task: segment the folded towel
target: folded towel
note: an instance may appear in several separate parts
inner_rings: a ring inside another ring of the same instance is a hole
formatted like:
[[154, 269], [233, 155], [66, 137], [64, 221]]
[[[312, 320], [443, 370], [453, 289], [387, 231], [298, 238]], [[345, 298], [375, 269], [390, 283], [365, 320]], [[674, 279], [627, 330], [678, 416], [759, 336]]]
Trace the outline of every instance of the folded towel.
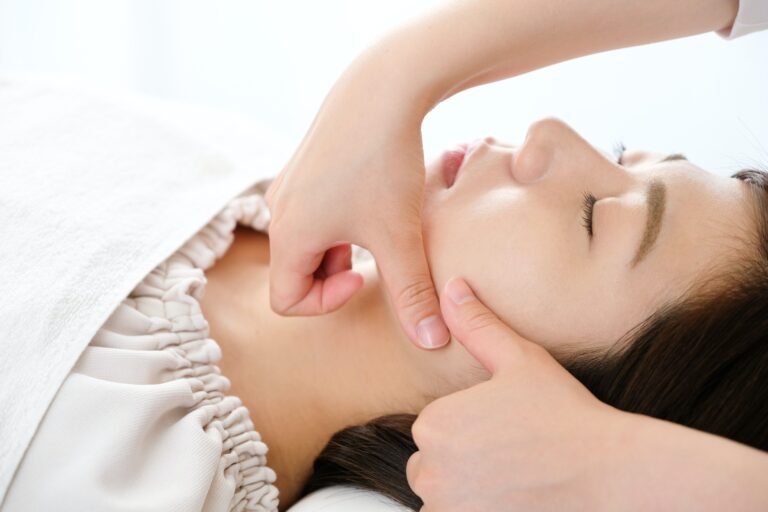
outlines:
[[0, 335], [0, 490], [1, 504], [22, 457], [57, 390], [93, 336], [125, 296], [150, 272], [214, 217], [229, 200], [259, 180], [277, 174], [290, 155], [287, 141], [268, 129], [233, 115], [137, 96], [93, 90], [51, 79], [0, 76]]

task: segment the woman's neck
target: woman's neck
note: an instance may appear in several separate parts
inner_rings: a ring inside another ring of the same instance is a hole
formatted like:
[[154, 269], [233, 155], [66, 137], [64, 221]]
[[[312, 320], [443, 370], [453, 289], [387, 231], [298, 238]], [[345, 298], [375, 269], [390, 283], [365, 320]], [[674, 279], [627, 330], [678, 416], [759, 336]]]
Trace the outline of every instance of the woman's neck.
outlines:
[[272, 312], [269, 303], [268, 261], [269, 249], [267, 237], [249, 229], [237, 228], [232, 246], [206, 274], [208, 280], [201, 304], [210, 326], [211, 336], [221, 346], [223, 354], [219, 367], [232, 384], [228, 393], [240, 397], [249, 411], [256, 429], [270, 448], [268, 463], [277, 473], [282, 506], [291, 504], [311, 471], [312, 462], [334, 433], [348, 426], [361, 424], [384, 414], [418, 412], [437, 392], [427, 367], [432, 363], [426, 353], [414, 347], [400, 330], [383, 291], [373, 264], [363, 269], [366, 284], [343, 308], [331, 314], [315, 317], [281, 317]]

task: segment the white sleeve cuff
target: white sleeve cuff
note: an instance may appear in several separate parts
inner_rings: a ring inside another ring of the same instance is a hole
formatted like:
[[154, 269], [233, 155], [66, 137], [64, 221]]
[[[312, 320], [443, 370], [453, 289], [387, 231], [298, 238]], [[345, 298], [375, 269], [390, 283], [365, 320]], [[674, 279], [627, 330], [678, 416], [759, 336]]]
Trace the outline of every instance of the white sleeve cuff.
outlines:
[[756, 31], [768, 29], [768, 0], [740, 0], [738, 13], [731, 27], [726, 28], [716, 31], [718, 35], [728, 40], [734, 39]]

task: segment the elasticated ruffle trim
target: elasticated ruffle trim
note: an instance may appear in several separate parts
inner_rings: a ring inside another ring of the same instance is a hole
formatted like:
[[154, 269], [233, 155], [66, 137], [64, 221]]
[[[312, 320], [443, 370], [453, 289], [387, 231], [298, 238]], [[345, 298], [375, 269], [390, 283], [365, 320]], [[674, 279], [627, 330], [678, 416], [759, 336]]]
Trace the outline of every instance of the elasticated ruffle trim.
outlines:
[[[225, 479], [235, 491], [230, 506], [231, 511], [276, 512], [278, 504], [278, 490], [273, 484], [276, 478], [275, 472], [267, 466], [267, 447], [254, 427], [247, 410], [238, 397], [225, 395], [231, 384], [216, 365], [222, 355], [219, 345], [210, 337], [208, 324], [202, 313], [199, 301], [203, 294], [206, 282], [204, 271], [226, 252], [234, 239], [234, 230], [238, 222], [260, 231], [266, 231], [269, 221], [269, 211], [262, 195], [255, 187], [230, 201], [222, 211], [180, 249], [146, 276], [113, 313], [91, 342], [91, 346], [133, 350], [156, 350], [164, 352], [156, 366], [147, 365], [146, 372], [153, 374], [150, 378], [162, 382], [182, 379], [189, 385], [192, 396], [188, 414], [194, 411], [202, 420], [202, 429], [209, 435], [221, 440], [222, 450], [217, 477]], [[121, 365], [117, 364], [108, 369], [112, 378], [118, 377]]]

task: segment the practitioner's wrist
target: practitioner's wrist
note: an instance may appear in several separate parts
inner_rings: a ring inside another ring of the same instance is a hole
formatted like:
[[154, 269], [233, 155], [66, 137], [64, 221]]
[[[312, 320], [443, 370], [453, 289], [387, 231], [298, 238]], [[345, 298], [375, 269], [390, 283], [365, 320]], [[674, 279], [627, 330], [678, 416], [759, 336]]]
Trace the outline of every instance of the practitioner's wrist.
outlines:
[[598, 512], [620, 510], [629, 512], [647, 510], [642, 503], [635, 502], [636, 485], [640, 485], [639, 476], [645, 468], [639, 468], [636, 453], [649, 449], [649, 441], [646, 437], [644, 416], [630, 413], [607, 406], [600, 415], [590, 419], [595, 432], [590, 437], [592, 459], [584, 468], [582, 477], [572, 483], [578, 488], [571, 491], [572, 495], [581, 496], [580, 504], [583, 509]]
[[408, 28], [404, 27], [381, 39], [358, 56], [347, 69], [337, 85], [354, 88], [366, 94], [371, 101], [390, 109], [394, 109], [393, 113], [407, 117], [420, 123], [429, 112], [444, 98], [448, 86], [441, 81], [439, 67], [432, 62], [425, 62], [423, 56], [412, 46], [417, 43], [410, 37]]
[[768, 454], [725, 438], [686, 427], [675, 423], [637, 414], [623, 413], [620, 423], [621, 441], [613, 459], [616, 474], [606, 476], [603, 510], [681, 510], [718, 511], [727, 508], [732, 511], [765, 510], [768, 503]]

